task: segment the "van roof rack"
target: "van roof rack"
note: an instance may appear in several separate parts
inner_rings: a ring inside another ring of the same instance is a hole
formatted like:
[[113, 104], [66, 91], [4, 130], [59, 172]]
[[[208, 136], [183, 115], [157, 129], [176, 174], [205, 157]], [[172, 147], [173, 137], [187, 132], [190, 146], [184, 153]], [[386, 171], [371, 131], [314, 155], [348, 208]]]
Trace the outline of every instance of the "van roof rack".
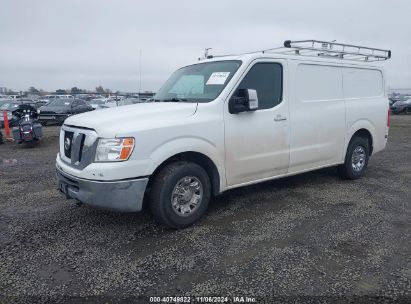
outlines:
[[[322, 57], [337, 59], [341, 59], [366, 62], [381, 61], [387, 60], [391, 58], [391, 50], [380, 49], [356, 45], [338, 43], [334, 41], [304, 40], [297, 41], [285, 40], [283, 47], [274, 48], [245, 53], [243, 54], [266, 53], [271, 53], [295, 55]], [[217, 57], [222, 57], [231, 56], [227, 54], [228, 55], [209, 56], [203, 59], [209, 59]]]
[[283, 47], [271, 49], [263, 50], [263, 53], [267, 53], [271, 52], [278, 53], [300, 55], [307, 56], [326, 57], [330, 58], [369, 62], [376, 61], [383, 61], [391, 58], [391, 50], [380, 49], [356, 45], [337, 43], [333, 41], [305, 40], [296, 41], [286, 40]]

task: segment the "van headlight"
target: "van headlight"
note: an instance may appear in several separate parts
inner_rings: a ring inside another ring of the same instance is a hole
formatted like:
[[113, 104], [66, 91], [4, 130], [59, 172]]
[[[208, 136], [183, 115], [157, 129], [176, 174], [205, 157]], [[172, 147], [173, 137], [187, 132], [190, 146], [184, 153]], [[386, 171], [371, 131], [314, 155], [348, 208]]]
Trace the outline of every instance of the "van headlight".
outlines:
[[95, 158], [95, 162], [106, 162], [119, 161], [123, 161], [127, 160], [130, 156], [133, 150], [134, 146], [134, 138], [112, 138], [114, 139], [101, 138], [98, 143]]

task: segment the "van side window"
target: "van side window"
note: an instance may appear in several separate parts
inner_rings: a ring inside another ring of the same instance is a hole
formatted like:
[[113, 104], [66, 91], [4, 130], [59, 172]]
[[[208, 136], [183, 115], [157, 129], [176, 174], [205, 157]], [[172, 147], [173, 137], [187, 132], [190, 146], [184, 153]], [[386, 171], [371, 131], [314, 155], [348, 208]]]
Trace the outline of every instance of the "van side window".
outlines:
[[282, 86], [283, 88], [282, 79], [282, 68], [281, 64], [275, 63], [256, 63], [249, 71], [235, 91], [234, 96], [239, 96], [239, 89], [255, 89], [257, 93], [259, 105], [259, 109], [266, 109], [271, 108], [281, 103], [282, 99]]

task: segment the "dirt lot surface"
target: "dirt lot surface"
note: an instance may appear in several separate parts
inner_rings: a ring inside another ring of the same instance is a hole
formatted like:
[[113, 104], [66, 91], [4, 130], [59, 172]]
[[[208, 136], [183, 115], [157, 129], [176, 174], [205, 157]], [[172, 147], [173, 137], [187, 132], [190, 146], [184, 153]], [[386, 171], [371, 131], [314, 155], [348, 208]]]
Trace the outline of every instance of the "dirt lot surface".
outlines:
[[206, 216], [197, 224], [185, 230], [173, 231], [155, 224], [148, 210], [134, 214], [119, 214], [76, 205], [73, 200], [65, 200], [57, 190], [54, 165], [58, 146], [58, 127], [45, 127], [45, 137], [37, 147], [33, 148], [8, 143], [0, 146], [0, 302], [78, 301], [80, 296], [88, 296], [89, 302], [126, 300], [149, 301], [147, 295], [181, 296], [186, 295], [253, 296], [270, 301], [274, 299], [310, 301], [394, 301], [407, 302], [411, 297], [411, 116], [393, 116], [388, 148], [371, 158], [366, 177], [356, 181], [341, 181], [337, 175], [335, 167], [226, 192], [214, 200]]

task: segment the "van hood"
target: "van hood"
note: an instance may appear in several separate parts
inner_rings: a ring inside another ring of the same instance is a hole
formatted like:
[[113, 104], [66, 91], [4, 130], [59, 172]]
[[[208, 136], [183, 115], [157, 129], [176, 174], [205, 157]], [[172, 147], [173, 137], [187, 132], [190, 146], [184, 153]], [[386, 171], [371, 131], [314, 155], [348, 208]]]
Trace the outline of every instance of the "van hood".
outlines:
[[64, 125], [94, 129], [100, 136], [114, 136], [141, 129], [145, 129], [159, 126], [191, 116], [196, 112], [197, 107], [197, 103], [167, 102], [151, 102], [147, 103], [143, 103], [98, 110], [72, 116], [66, 119]]

